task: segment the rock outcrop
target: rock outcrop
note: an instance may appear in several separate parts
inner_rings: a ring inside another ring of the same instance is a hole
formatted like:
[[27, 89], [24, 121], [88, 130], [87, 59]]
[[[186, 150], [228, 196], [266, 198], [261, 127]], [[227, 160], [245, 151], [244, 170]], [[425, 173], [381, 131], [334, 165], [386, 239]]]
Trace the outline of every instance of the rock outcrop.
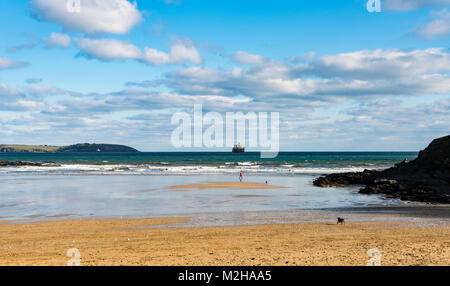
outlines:
[[360, 193], [367, 194], [384, 194], [388, 197], [409, 201], [415, 201], [431, 203], [437, 203], [450, 204], [450, 136], [446, 136], [435, 140], [424, 150], [419, 153], [418, 158], [410, 162], [404, 161], [391, 168], [382, 171], [366, 170], [363, 172], [353, 173], [333, 174], [318, 178], [314, 182], [314, 186], [325, 187], [339, 187], [353, 185], [361, 185]]
[[0, 167], [5, 167], [24, 166], [35, 166], [39, 167], [46, 166], [52, 166], [50, 167], [61, 166], [53, 162], [41, 162], [43, 163], [29, 162], [17, 161], [13, 162], [7, 161], [0, 161]]

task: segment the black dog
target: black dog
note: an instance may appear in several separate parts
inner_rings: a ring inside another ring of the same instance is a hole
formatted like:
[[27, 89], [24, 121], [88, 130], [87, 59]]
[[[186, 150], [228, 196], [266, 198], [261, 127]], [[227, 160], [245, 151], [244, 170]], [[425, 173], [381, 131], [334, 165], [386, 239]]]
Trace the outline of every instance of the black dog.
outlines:
[[337, 224], [345, 224], [345, 219], [343, 218], [338, 217], [337, 220]]

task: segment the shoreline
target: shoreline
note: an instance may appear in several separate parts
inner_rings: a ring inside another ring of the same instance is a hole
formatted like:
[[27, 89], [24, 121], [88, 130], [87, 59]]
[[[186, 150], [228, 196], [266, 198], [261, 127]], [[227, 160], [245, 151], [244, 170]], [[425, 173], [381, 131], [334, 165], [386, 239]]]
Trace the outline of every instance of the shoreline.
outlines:
[[183, 265], [249, 265], [357, 265], [364, 266], [368, 260], [366, 253], [369, 249], [378, 248], [382, 255], [381, 265], [450, 265], [450, 228], [448, 224], [439, 226], [413, 225], [402, 219], [387, 220], [392, 216], [386, 215], [386, 220], [376, 221], [347, 222], [342, 226], [327, 222], [319, 223], [309, 221], [304, 217], [302, 223], [289, 222], [284, 224], [273, 223], [269, 224], [238, 226], [193, 227], [189, 228], [177, 227], [177, 224], [186, 222], [189, 218], [107, 219], [94, 219], [66, 220], [13, 224], [0, 222], [0, 265], [66, 265], [69, 258], [65, 256], [68, 249], [77, 248], [81, 254], [81, 265], [89, 266], [100, 265], [156, 265], [160, 266]]

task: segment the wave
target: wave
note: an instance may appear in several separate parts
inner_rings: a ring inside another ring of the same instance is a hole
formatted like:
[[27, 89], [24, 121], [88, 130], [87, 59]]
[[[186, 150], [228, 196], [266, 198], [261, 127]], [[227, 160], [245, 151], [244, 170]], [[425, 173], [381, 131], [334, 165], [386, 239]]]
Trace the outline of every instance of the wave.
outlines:
[[164, 162], [156, 164], [141, 164], [137, 165], [123, 164], [98, 165], [86, 164], [65, 164], [57, 166], [34, 166], [4, 167], [0, 168], [0, 174], [50, 174], [73, 175], [87, 174], [96, 175], [115, 175], [119, 174], [128, 175], [145, 175], [172, 174], [176, 175], [193, 174], [231, 174], [241, 172], [252, 174], [303, 174], [314, 175], [349, 172], [358, 172], [367, 169], [380, 169], [390, 167], [387, 165], [382, 166], [374, 164], [345, 165], [329, 166], [302, 166], [298, 164], [289, 164], [267, 165], [256, 162], [252, 162], [224, 163], [216, 165], [207, 164], [175, 165]]

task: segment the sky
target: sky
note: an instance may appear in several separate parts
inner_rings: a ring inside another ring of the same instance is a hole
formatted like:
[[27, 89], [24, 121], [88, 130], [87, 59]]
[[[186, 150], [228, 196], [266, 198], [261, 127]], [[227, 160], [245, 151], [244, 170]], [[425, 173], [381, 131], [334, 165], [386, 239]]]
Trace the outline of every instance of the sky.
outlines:
[[213, 151], [217, 149], [175, 149], [171, 143], [171, 134], [176, 127], [170, 123], [174, 112], [191, 112], [194, 104], [202, 104], [205, 112], [280, 112], [280, 146], [282, 151], [416, 151], [424, 148], [432, 139], [450, 134], [450, 0], [381, 0], [381, 12], [368, 12], [366, 0], [323, 1], [175, 0], [128, 1], [124, 0], [80, 0], [80, 10], [75, 6], [67, 8], [67, 0], [0, 0], [0, 144], [32, 144], [65, 145], [83, 142], [125, 144], [143, 151]]

